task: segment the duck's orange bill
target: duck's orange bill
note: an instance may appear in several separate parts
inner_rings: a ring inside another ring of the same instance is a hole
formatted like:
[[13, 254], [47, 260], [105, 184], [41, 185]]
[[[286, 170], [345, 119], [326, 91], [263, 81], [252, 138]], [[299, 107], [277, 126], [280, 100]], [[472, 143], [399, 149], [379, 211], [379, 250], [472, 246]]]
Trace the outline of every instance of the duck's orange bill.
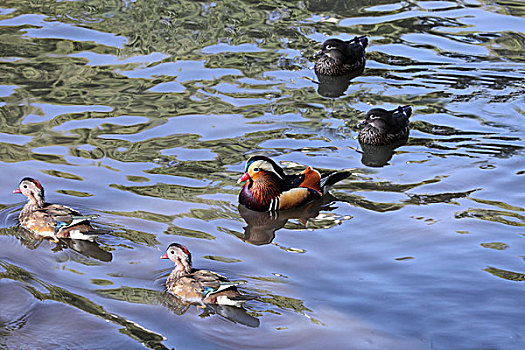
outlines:
[[21, 193], [21, 192], [20, 188], [18, 188], [14, 190], [13, 193]]
[[236, 182], [241, 183], [249, 179], [249, 175], [248, 173], [244, 173], [244, 175]]
[[162, 259], [169, 259], [169, 258], [167, 254], [167, 253], [159, 257]]

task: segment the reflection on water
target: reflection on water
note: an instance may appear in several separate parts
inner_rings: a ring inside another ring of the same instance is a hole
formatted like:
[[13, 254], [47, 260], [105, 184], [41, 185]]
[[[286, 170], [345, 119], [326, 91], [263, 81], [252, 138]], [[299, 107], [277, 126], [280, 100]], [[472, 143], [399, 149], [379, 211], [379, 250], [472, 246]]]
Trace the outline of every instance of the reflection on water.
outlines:
[[277, 212], [257, 212], [249, 209], [244, 206], [239, 204], [238, 209], [240, 215], [247, 224], [244, 228], [244, 235], [234, 234], [246, 242], [256, 245], [262, 245], [271, 243], [275, 237], [275, 232], [285, 226], [289, 220], [297, 220], [296, 226], [291, 223], [288, 225], [288, 229], [296, 229], [300, 230], [313, 229], [326, 229], [341, 223], [342, 220], [326, 213], [319, 215], [321, 211], [331, 211], [336, 208], [331, 204], [336, 199], [328, 193], [321, 198], [313, 201], [302, 206]]
[[331, 76], [316, 74], [318, 80], [318, 87], [317, 91], [319, 95], [330, 98], [336, 98], [342, 96], [348, 88], [352, 79], [358, 76], [362, 75], [364, 70], [357, 70], [347, 75], [341, 76]]
[[[321, 348], [432, 349], [522, 348], [524, 328], [518, 304], [524, 300], [521, 285], [523, 281], [523, 150], [525, 7], [522, 1], [382, 1], [231, 2], [159, 1], [103, 2], [98, 0], [25, 2], [6, 0], [0, 6], [0, 177], [0, 299], [0, 347], [81, 347], [213, 348]], [[320, 169], [352, 168], [353, 177], [332, 188], [332, 200], [276, 215], [250, 213], [238, 207], [236, 182], [247, 159], [255, 153]], [[247, 282], [246, 289], [261, 296], [239, 314], [228, 310], [166, 307], [161, 300], [165, 272], [157, 256], [174, 238], [191, 246], [195, 256], [206, 258], [206, 268]], [[16, 224], [22, 202], [10, 192], [25, 175], [38, 178], [55, 191], [47, 194], [49, 201], [100, 215], [97, 224], [112, 233], [98, 237], [96, 244], [66, 240], [56, 243], [31, 237]], [[391, 109], [401, 104], [414, 106], [409, 142], [394, 149], [363, 149], [357, 141], [357, 121], [373, 106]], [[369, 37], [366, 68], [361, 74], [338, 81], [322, 80], [313, 73], [313, 52], [330, 36], [348, 40], [361, 34]]]
[[395, 149], [405, 144], [407, 140], [402, 140], [393, 144], [385, 145], [370, 145], [361, 143], [362, 153], [361, 161], [363, 165], [371, 167], [381, 167], [387, 165], [392, 158]]
[[[254, 328], [259, 327], [260, 321], [248, 313], [244, 308], [225, 305], [208, 304], [202, 307], [202, 313], [198, 316], [202, 318], [209, 317], [216, 314], [234, 323]], [[184, 302], [179, 299], [172, 296], [167, 293], [164, 293], [161, 298], [163, 305], [177, 315], [183, 315], [191, 305], [190, 303]], [[198, 305], [193, 307], [199, 307]]]

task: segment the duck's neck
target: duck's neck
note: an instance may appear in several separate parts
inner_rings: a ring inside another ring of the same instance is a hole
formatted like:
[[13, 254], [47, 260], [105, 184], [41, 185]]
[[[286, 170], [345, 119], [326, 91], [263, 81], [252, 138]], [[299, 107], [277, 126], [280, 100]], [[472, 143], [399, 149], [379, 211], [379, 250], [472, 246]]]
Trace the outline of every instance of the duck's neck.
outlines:
[[43, 196], [35, 195], [34, 193], [30, 193], [27, 198], [29, 199], [22, 210], [28, 212], [40, 209], [44, 207], [44, 198]]
[[267, 175], [260, 177], [255, 181], [251, 184], [250, 191], [254, 199], [259, 203], [264, 205], [269, 204], [271, 200], [277, 197], [281, 194], [282, 190], [281, 186], [279, 182], [275, 176]]
[[190, 274], [192, 269], [191, 264], [190, 262], [179, 259], [178, 258], [176, 262], [176, 266], [170, 274], [169, 279], [177, 279], [183, 276]]

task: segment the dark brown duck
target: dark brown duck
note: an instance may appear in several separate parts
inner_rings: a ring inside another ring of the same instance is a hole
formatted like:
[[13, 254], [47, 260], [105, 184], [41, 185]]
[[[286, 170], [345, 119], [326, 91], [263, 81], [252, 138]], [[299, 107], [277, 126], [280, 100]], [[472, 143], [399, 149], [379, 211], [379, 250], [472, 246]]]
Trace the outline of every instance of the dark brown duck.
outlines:
[[365, 49], [368, 44], [368, 40], [366, 36], [355, 37], [353, 40], [345, 41], [338, 39], [329, 39], [324, 42], [320, 51], [316, 53], [315, 57], [319, 57], [316, 62], [314, 69], [317, 74], [332, 76], [339, 76], [349, 74], [356, 71], [364, 69], [366, 60], [365, 53]]
[[409, 106], [399, 106], [398, 108], [389, 111], [379, 108], [375, 108], [369, 111], [368, 112], [365, 119], [358, 124], [358, 126], [365, 126], [360, 130], [358, 138], [360, 143], [370, 145], [387, 145], [402, 141], [406, 141], [409, 134], [409, 119], [412, 113], [412, 108]]

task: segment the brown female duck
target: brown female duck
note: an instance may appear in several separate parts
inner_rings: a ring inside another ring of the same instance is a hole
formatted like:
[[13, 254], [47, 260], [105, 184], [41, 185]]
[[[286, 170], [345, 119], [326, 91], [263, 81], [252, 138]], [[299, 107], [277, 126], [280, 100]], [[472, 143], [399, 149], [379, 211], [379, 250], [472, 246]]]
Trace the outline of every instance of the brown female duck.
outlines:
[[13, 191], [13, 193], [20, 193], [26, 196], [28, 200], [19, 215], [19, 221], [22, 227], [30, 231], [36, 235], [52, 238], [56, 240], [59, 238], [67, 238], [89, 240], [93, 240], [99, 232], [92, 228], [89, 223], [90, 219], [97, 217], [97, 215], [82, 216], [78, 211], [63, 205], [45, 203], [44, 198], [44, 189], [38, 180], [27, 177], [21, 180], [18, 188]]
[[202, 304], [214, 304], [235, 306], [239, 307], [245, 302], [254, 298], [252, 295], [242, 295], [235, 287], [246, 282], [240, 281], [231, 282], [225, 277], [214, 272], [206, 270], [192, 269], [191, 254], [187, 248], [183, 245], [178, 243], [171, 243], [168, 248], [166, 254], [162, 255], [160, 259], [169, 259], [176, 264], [175, 268], [170, 274], [166, 281], [166, 287], [169, 293], [187, 302]]
[[244, 175], [238, 180], [238, 184], [246, 181], [239, 195], [239, 202], [251, 210], [260, 211], [274, 211], [288, 209], [300, 206], [312, 200], [322, 197], [332, 185], [348, 177], [351, 173], [347, 171], [333, 172], [321, 175], [319, 172], [309, 167], [299, 174], [293, 175], [286, 175], [281, 167], [280, 167], [272, 160], [263, 156], [256, 156], [249, 159], [246, 166]]

